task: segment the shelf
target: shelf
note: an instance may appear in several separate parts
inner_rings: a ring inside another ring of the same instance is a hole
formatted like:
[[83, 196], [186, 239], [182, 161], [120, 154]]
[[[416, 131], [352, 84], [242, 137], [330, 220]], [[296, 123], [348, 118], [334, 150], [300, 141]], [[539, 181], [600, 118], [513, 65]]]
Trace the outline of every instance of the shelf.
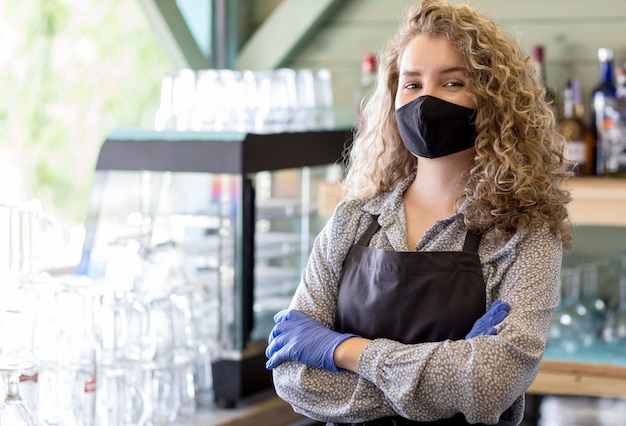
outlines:
[[578, 395], [603, 397], [626, 398], [626, 366], [593, 363], [587, 362], [567, 361], [544, 359], [541, 364], [538, 375], [526, 393], [545, 395], [549, 394]]
[[332, 164], [340, 160], [345, 149], [352, 139], [352, 130], [346, 129], [282, 133], [276, 134], [220, 133], [206, 132], [174, 132], [137, 129], [128, 129], [113, 131], [102, 144], [95, 170], [157, 171], [242, 174], [319, 165]]
[[572, 224], [578, 225], [626, 226], [626, 178], [592, 177], [585, 177], [571, 179], [569, 186], [573, 198], [569, 208]]

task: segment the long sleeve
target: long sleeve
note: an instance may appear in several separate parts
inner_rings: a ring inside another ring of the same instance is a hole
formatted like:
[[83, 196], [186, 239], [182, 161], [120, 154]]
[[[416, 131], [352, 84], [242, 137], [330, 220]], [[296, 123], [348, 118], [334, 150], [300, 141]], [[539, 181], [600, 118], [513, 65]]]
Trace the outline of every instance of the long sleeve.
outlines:
[[[487, 304], [496, 298], [510, 303], [511, 310], [496, 336], [486, 336], [465, 340], [406, 345], [386, 339], [376, 339], [365, 348], [359, 360], [359, 374], [346, 371], [335, 373], [306, 366], [296, 362], [285, 362], [273, 371], [276, 392], [298, 412], [314, 419], [330, 422], [360, 422], [386, 416], [401, 415], [418, 421], [428, 421], [449, 417], [461, 411], [469, 422], [496, 423], [501, 413], [513, 404], [514, 420], [519, 422], [523, 414], [523, 393], [534, 379], [544, 350], [550, 316], [558, 300], [557, 285], [562, 253], [560, 241], [544, 229], [531, 232], [520, 232], [503, 245], [481, 244], [480, 254], [486, 283]], [[397, 204], [381, 202], [374, 208], [353, 203], [341, 205], [317, 239], [291, 306], [304, 312], [330, 327], [334, 324], [336, 300], [343, 261], [351, 245], [371, 221], [372, 210], [380, 213], [384, 231], [372, 239], [371, 245], [379, 248], [400, 250], [407, 242], [403, 220], [398, 220]], [[459, 250], [464, 236], [461, 224], [453, 217], [435, 224], [421, 250]]]
[[[292, 405], [295, 411], [321, 421], [358, 421], [396, 414], [387, 402], [384, 395], [370, 382], [349, 371], [344, 371], [336, 373], [311, 367], [295, 362], [286, 362], [275, 368], [273, 373], [275, 389], [278, 395]], [[342, 263], [355, 237], [356, 232], [362, 233], [369, 223], [361, 216], [349, 212], [359, 208], [349, 205], [340, 205], [331, 219], [316, 239], [300, 284], [289, 307], [305, 312], [332, 329], [334, 323], [337, 296]]]

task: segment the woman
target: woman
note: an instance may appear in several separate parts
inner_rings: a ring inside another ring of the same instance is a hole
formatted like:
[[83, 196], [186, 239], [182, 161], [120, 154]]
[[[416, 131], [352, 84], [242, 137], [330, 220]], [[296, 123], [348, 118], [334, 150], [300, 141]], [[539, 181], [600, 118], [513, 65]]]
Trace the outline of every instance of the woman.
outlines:
[[267, 351], [269, 368], [273, 369], [276, 392], [300, 413], [330, 424], [486, 424], [517, 425], [523, 420], [524, 392], [534, 379], [545, 348], [549, 320], [558, 300], [557, 287], [563, 250], [571, 241], [566, 205], [570, 198], [562, 183], [570, 174], [563, 172], [562, 143], [543, 89], [535, 81], [529, 57], [493, 23], [467, 6], [433, 0], [426, 0], [412, 8], [381, 59], [377, 89], [363, 111], [363, 123], [356, 133], [345, 183], [346, 197], [318, 237], [289, 310], [278, 313]]

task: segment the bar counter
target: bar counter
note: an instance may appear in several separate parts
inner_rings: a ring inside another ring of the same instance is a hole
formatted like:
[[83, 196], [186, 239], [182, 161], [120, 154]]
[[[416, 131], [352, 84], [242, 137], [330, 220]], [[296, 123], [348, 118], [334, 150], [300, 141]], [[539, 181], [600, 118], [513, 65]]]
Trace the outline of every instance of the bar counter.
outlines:
[[617, 353], [600, 344], [587, 350], [569, 354], [548, 349], [541, 363], [538, 375], [527, 392], [531, 394], [546, 395], [550, 394], [594, 396], [601, 397], [626, 398], [626, 358], [623, 353]]
[[193, 421], [178, 421], [173, 425], [178, 426], [248, 426], [252, 425], [257, 426], [307, 426], [317, 424], [313, 421], [294, 412], [292, 408], [275, 394], [273, 390], [268, 390], [255, 395], [248, 398], [239, 403], [237, 407], [230, 409], [216, 407], [208, 408], [199, 408]]

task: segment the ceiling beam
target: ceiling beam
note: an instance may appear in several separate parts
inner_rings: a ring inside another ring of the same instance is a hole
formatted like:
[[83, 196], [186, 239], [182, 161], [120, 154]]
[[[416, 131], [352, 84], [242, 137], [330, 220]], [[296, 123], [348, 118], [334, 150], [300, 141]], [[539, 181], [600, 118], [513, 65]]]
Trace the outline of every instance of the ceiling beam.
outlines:
[[200, 69], [205, 69], [209, 67], [209, 59], [204, 54], [196, 41], [175, 1], [171, 0], [138, 0], [144, 11], [155, 33], [159, 43], [175, 69], [183, 68]]
[[286, 65], [297, 53], [299, 48], [309, 40], [324, 23], [329, 15], [335, 11], [338, 6], [345, 2], [341, 0], [282, 0], [271, 14], [248, 40], [239, 52], [235, 68], [242, 69], [274, 69]]

